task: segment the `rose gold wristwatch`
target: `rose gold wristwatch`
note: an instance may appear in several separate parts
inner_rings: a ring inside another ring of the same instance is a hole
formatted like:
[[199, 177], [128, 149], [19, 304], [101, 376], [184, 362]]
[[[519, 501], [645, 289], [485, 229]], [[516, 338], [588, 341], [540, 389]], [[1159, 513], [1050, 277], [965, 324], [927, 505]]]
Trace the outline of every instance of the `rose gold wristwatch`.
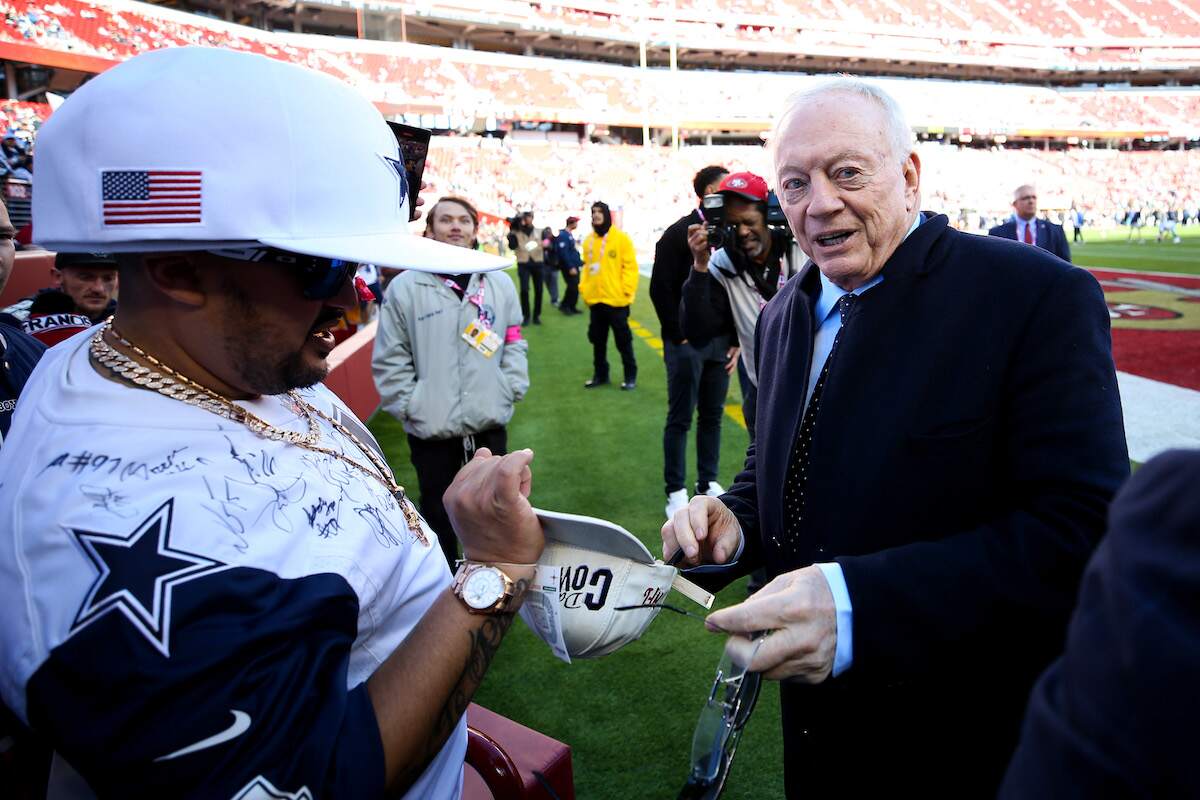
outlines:
[[509, 613], [514, 610], [517, 587], [516, 583], [504, 571], [493, 565], [467, 561], [463, 561], [459, 565], [456, 572], [452, 591], [466, 606], [469, 612], [475, 614], [500, 614]]

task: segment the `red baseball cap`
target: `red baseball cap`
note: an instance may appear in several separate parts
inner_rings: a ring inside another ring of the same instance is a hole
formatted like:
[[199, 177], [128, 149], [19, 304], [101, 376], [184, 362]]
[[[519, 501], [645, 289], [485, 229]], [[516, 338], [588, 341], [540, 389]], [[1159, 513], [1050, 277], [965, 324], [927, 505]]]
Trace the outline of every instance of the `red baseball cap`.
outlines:
[[769, 191], [768, 185], [764, 179], [750, 172], [739, 172], [725, 176], [718, 188], [718, 193], [729, 193], [738, 195], [753, 202], [766, 202]]

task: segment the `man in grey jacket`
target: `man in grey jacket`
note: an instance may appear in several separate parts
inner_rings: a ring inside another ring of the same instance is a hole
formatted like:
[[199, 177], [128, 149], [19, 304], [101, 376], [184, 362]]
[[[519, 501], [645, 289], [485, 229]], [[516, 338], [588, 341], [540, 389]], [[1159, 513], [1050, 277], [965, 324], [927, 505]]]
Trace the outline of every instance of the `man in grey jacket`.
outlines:
[[[502, 271], [458, 276], [449, 262], [446, 275], [411, 271], [400, 274], [389, 284], [381, 310], [371, 366], [384, 409], [403, 423], [419, 482], [421, 514], [438, 535], [443, 551], [452, 567], [457, 557], [457, 540], [441, 499], [457, 472], [481, 446], [500, 456], [507, 452], [507, 425], [529, 385], [526, 342], [521, 335], [521, 311], [512, 279]], [[474, 250], [479, 214], [467, 200], [447, 197], [436, 202], [427, 216], [426, 237]]]

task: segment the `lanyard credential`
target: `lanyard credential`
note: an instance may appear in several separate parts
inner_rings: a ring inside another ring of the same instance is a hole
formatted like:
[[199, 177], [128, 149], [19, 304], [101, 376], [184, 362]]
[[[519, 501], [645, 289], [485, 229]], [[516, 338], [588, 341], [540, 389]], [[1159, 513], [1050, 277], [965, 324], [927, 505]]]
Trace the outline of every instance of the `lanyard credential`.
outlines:
[[607, 234], [605, 234], [601, 241], [598, 254], [596, 254], [595, 258], [589, 266], [591, 273], [595, 275], [599, 271], [603, 261], [603, 257], [606, 250]]
[[480, 321], [483, 326], [490, 329], [492, 322], [483, 314], [483, 309], [485, 294], [485, 279], [481, 274], [476, 292], [468, 296], [465, 289], [452, 279], [448, 277], [442, 276], [443, 283], [448, 287], [466, 297], [467, 301], [478, 308]]

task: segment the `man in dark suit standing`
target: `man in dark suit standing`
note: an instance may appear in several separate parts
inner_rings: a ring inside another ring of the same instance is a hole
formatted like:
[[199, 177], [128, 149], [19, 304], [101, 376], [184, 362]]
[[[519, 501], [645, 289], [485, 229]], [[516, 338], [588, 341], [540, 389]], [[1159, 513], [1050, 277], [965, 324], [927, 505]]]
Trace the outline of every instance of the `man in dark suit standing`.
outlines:
[[650, 295], [660, 322], [667, 376], [668, 408], [663, 436], [666, 515], [668, 519], [687, 504], [686, 471], [687, 438], [693, 415], [697, 415], [696, 449], [697, 469], [696, 494], [720, 495], [723, 490], [718, 484], [721, 426], [730, 373], [737, 359], [737, 347], [728, 300], [717, 290], [712, 309], [704, 309], [717, 321], [712, 328], [727, 331], [708, 341], [689, 341], [682, 331], [680, 320], [682, 288], [692, 271], [693, 256], [687, 241], [688, 226], [705, 223], [702, 197], [716, 192], [729, 170], [713, 164], [698, 171], [692, 180], [698, 203], [697, 207], [668, 227], [656, 245], [650, 285]]
[[1036, 677], [1060, 651], [1083, 568], [1101, 533], [1107, 504], [1129, 471], [1106, 307], [1096, 279], [1033, 247], [956, 232], [943, 216], [919, 211], [921, 166], [905, 116], [889, 95], [871, 84], [843, 78], [792, 97], [772, 137], [779, 198], [798, 243], [813, 262], [769, 301], [757, 327], [758, 435], [732, 488], [720, 498], [697, 497], [662, 528], [664, 554], [682, 546], [688, 564], [718, 564], [712, 587], [763, 564], [774, 579], [748, 601], [710, 615], [710, 628], [741, 634], [769, 631], [750, 668], [781, 682], [788, 797], [846, 796], [984, 797], [994, 795], [1017, 740], [1023, 704]]
[[1054, 254], [1065, 261], [1071, 262], [1070, 249], [1062, 226], [1037, 217], [1037, 196], [1035, 187], [1031, 185], [1022, 185], [1015, 190], [1013, 205], [1015, 215], [1012, 220], [990, 229], [989, 235], [1035, 245]]
[[1195, 492], [1200, 483], [1200, 450], [1170, 451], [1147, 462], [1120, 492], [1110, 508], [1108, 532], [1088, 566], [1063, 656], [1041, 677], [1033, 693], [1019, 746], [999, 794], [1003, 800], [1076, 797], [1104, 798], [1179, 798], [1200, 796], [1200, 763], [1196, 758], [1196, 725], [1200, 706], [1194, 683], [1200, 672], [1200, 505]]

